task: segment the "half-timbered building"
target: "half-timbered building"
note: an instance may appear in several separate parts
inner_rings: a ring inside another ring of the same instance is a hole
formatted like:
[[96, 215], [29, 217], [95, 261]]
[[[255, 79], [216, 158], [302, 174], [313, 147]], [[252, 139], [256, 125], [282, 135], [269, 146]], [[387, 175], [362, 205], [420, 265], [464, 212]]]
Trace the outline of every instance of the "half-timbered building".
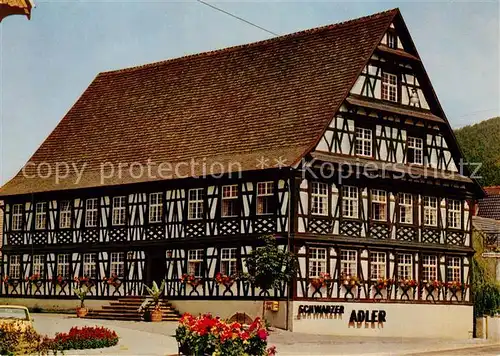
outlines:
[[[274, 234], [283, 248], [295, 252], [300, 270], [292, 283], [272, 291], [269, 297], [281, 302], [275, 323], [298, 331], [360, 335], [467, 337], [472, 328], [472, 303], [468, 286], [472, 254], [470, 204], [483, 190], [469, 177], [452, 131], [398, 9], [258, 42], [99, 74], [18, 175], [1, 188], [5, 217], [1, 296], [58, 300], [74, 298], [70, 280], [84, 276], [96, 282], [91, 291], [93, 299], [106, 299], [143, 294], [143, 283], [166, 279], [165, 295], [182, 311], [213, 312], [226, 317], [237, 311], [253, 313], [264, 294], [249, 283], [238, 279], [231, 285], [218, 284], [215, 274], [234, 275], [246, 271], [245, 258], [261, 235]], [[200, 283], [182, 283], [182, 274], [194, 275]], [[29, 277], [39, 275], [35, 283]]]

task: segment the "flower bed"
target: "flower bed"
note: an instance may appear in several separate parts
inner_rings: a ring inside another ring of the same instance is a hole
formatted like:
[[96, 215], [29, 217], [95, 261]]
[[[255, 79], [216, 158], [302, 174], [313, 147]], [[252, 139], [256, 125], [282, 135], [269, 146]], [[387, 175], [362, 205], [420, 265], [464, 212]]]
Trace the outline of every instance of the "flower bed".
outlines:
[[223, 321], [217, 317], [213, 317], [209, 314], [197, 317], [188, 314], [184, 314], [179, 321], [179, 325], [176, 331], [176, 339], [179, 344], [179, 351], [185, 355], [210, 355], [233, 356], [248, 355], [263, 356], [267, 355], [271, 356], [276, 354], [275, 347], [267, 348], [267, 342], [268, 332], [260, 318], [256, 318], [248, 327], [236, 322], [230, 323]]
[[76, 327], [72, 327], [68, 333], [57, 333], [55, 337], [52, 339], [45, 337], [42, 342], [46, 344], [46, 348], [53, 350], [88, 349], [102, 348], [116, 345], [118, 342], [118, 336], [115, 331], [102, 327], [85, 327], [80, 328]]

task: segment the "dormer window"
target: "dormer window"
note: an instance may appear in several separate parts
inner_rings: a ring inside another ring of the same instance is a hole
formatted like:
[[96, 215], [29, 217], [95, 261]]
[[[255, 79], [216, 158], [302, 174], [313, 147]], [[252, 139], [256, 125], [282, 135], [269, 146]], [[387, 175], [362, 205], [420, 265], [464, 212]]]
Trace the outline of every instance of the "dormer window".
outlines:
[[388, 47], [393, 49], [397, 49], [397, 38], [396, 34], [389, 32], [387, 34], [387, 45]]
[[385, 72], [382, 75], [382, 99], [390, 101], [397, 102], [397, 75]]

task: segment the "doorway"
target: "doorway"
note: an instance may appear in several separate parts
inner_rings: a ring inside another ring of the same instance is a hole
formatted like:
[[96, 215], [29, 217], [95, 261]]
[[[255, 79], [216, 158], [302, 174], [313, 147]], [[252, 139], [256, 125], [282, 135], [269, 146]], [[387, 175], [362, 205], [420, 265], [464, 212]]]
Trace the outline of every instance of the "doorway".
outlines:
[[154, 281], [160, 286], [162, 280], [166, 279], [166, 259], [165, 250], [159, 248], [155, 248], [146, 252], [146, 282], [148, 286], [151, 286]]

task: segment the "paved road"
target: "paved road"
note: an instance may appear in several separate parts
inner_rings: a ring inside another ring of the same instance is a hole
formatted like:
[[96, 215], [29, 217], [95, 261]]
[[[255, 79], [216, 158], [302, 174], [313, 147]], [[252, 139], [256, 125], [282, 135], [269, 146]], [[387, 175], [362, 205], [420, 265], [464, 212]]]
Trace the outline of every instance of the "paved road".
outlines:
[[[314, 335], [275, 330], [270, 334], [269, 345], [276, 345], [279, 356], [332, 355], [421, 355], [500, 355], [500, 345], [485, 344], [484, 340], [471, 339], [467, 340], [419, 339], [414, 338], [346, 337], [326, 335]], [[115, 330], [120, 338], [119, 345], [110, 348], [93, 350], [70, 351], [65, 355], [156, 355], [161, 356], [177, 354], [177, 344], [173, 336], [177, 326], [176, 322], [149, 323], [108, 320], [101, 320], [79, 319], [72, 315], [52, 314], [33, 314], [35, 321], [35, 328], [42, 334], [53, 335], [57, 332], [67, 332], [72, 326], [95, 325], [104, 326]], [[469, 348], [464, 350], [445, 351], [457, 348]]]
[[414, 354], [416, 356], [425, 356], [438, 355], [442, 356], [469, 355], [500, 355], [500, 348], [499, 344], [494, 346], [489, 346], [470, 348], [466, 348], [458, 350], [443, 351], [437, 352], [428, 352], [424, 353]]

